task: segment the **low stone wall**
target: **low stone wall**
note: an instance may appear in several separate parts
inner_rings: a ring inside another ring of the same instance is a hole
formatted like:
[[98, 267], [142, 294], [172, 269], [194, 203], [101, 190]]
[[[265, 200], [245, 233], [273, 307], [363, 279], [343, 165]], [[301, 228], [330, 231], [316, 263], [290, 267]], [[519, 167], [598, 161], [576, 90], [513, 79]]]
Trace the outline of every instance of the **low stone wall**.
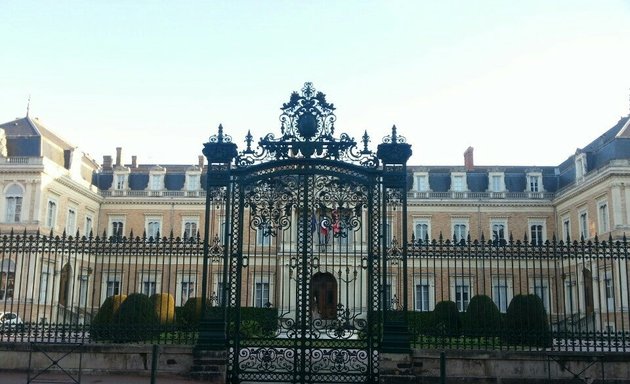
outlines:
[[[501, 351], [487, 352], [446, 350], [445, 355], [445, 383], [507, 384], [530, 383], [566, 383], [579, 378], [576, 382], [630, 384], [630, 354], [619, 353], [525, 352]], [[36, 371], [47, 367], [52, 363], [48, 356], [57, 360], [69, 352], [68, 356], [60, 360], [59, 365], [70, 372], [78, 370], [80, 357], [82, 371], [100, 373], [107, 372], [118, 373], [151, 374], [153, 345], [80, 345], [80, 351], [71, 344], [0, 343], [0, 371], [27, 371], [31, 358], [31, 370]], [[381, 384], [426, 383], [440, 383], [440, 351], [414, 350], [412, 354], [381, 354], [380, 379]], [[189, 376], [194, 365], [193, 346], [158, 346], [157, 373], [182, 375]]]
[[[141, 373], [151, 374], [152, 362], [153, 345], [133, 345], [99, 344], [81, 345], [78, 349], [76, 344], [16, 343], [1, 343], [0, 348], [0, 370], [9, 371], [25, 371], [29, 369], [29, 358], [31, 370], [41, 370], [51, 365], [51, 359], [59, 359], [59, 366], [70, 371], [78, 371], [80, 359], [82, 372], [117, 372], [143, 374]], [[186, 375], [190, 373], [193, 362], [193, 346], [175, 346], [161, 345], [157, 348], [158, 356], [156, 368], [158, 373], [166, 373]]]
[[[592, 383], [630, 383], [630, 354], [616, 353], [538, 352], [495, 351], [490, 352], [447, 350], [445, 354], [445, 383], [499, 383], [506, 384], [529, 383], [565, 383], [575, 379], [579, 382]], [[440, 383], [440, 351], [415, 350], [412, 355], [383, 355], [381, 362], [381, 384], [403, 383]]]

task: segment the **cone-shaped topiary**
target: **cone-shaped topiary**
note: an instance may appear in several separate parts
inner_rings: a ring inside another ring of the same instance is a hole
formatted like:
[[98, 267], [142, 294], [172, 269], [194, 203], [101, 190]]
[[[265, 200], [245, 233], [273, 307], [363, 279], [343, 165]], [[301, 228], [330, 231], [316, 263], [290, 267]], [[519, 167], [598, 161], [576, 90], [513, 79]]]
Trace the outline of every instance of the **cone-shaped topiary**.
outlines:
[[486, 295], [475, 295], [469, 302], [466, 312], [463, 317], [463, 332], [465, 336], [480, 337], [497, 336], [501, 328], [501, 314], [498, 308], [491, 298]]
[[93, 340], [108, 340], [112, 338], [112, 331], [111, 333], [113, 318], [118, 312], [121, 305], [127, 297], [126, 295], [115, 295], [109, 297], [105, 300], [92, 320], [90, 326], [90, 335]]
[[153, 304], [150, 298], [146, 295], [138, 293], [134, 293], [129, 295], [120, 307], [113, 319], [113, 323], [115, 326], [112, 341], [119, 342], [138, 341], [150, 339], [160, 331], [159, 321], [155, 313]]
[[433, 312], [433, 328], [436, 335], [441, 336], [447, 336], [452, 337], [461, 335], [461, 322], [459, 312], [456, 304], [452, 301], [442, 301], [437, 303]]
[[172, 295], [168, 293], [159, 293], [151, 296], [151, 300], [153, 304], [156, 315], [159, 321], [160, 325], [172, 325], [175, 321], [175, 303], [174, 299]]
[[547, 315], [542, 300], [536, 295], [532, 294], [522, 295], [523, 294], [514, 296], [507, 310], [505, 321], [505, 330], [504, 337], [507, 343], [541, 347], [548, 346], [551, 344], [551, 336], [549, 328]]

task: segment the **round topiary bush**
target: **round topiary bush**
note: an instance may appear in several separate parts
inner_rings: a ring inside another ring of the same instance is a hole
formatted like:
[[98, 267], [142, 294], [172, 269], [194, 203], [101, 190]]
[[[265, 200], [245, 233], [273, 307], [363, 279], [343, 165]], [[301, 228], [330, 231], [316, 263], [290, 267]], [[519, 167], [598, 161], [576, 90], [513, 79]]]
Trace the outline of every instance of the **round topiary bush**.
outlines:
[[125, 295], [115, 295], [109, 297], [105, 300], [92, 320], [90, 326], [90, 335], [92, 339], [96, 341], [101, 340], [111, 340], [113, 333], [112, 334], [113, 319], [116, 314], [117, 314], [122, 303], [126, 300], [127, 296]]
[[128, 296], [126, 300], [122, 303], [118, 311], [113, 318], [114, 327], [112, 340], [116, 342], [123, 342], [147, 340], [159, 333], [160, 329], [160, 324], [155, 312], [153, 304], [150, 298], [146, 295], [138, 293], [133, 293]]
[[172, 295], [168, 293], [159, 293], [151, 296], [151, 300], [153, 304], [155, 313], [159, 321], [160, 325], [166, 326], [171, 325], [175, 322], [175, 303], [174, 299]]
[[546, 312], [542, 300], [536, 295], [532, 294], [522, 295], [523, 294], [514, 296], [507, 310], [505, 321], [505, 332], [504, 337], [507, 342], [511, 344], [517, 344], [529, 346], [545, 347], [551, 345], [551, 336]]
[[498, 336], [501, 328], [501, 314], [498, 308], [491, 298], [486, 295], [475, 295], [470, 301], [463, 319], [463, 332], [465, 336], [481, 337]]
[[435, 335], [442, 336], [455, 337], [461, 335], [461, 321], [458, 309], [456, 303], [452, 301], [441, 301], [436, 304], [433, 313], [433, 320], [432, 322]]
[[[201, 297], [190, 297], [186, 302], [179, 313], [180, 315], [177, 319], [178, 323], [183, 326], [197, 326], [201, 320], [202, 307], [201, 302]], [[211, 305], [210, 300], [206, 298], [206, 302], [205, 309], [207, 312]]]

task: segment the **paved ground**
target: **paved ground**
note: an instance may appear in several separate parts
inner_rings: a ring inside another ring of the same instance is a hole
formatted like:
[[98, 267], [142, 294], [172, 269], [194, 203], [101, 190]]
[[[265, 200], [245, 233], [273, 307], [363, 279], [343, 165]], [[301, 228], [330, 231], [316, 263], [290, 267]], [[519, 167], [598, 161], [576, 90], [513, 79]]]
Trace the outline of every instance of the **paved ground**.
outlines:
[[[120, 374], [105, 374], [101, 373], [97, 374], [82, 373], [80, 380], [80, 384], [150, 384], [151, 380], [150, 376], [142, 375]], [[66, 375], [57, 373], [41, 375], [34, 379], [31, 372], [31, 379], [33, 384], [38, 383], [78, 383], [78, 378], [76, 375], [72, 378]], [[27, 384], [27, 372], [0, 372], [0, 383], [5, 384]], [[180, 376], [164, 374], [161, 374], [156, 377], [155, 384], [169, 384], [200, 383], [199, 381]]]

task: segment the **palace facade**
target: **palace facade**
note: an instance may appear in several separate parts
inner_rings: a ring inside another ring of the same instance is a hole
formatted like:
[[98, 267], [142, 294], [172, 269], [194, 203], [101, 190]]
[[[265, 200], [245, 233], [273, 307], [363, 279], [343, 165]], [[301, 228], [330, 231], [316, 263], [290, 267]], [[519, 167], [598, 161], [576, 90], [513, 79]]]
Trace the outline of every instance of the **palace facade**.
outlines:
[[[79, 252], [66, 258], [45, 248], [45, 254], [31, 253], [28, 259], [19, 257], [23, 253], [4, 250], [0, 264], [0, 311], [16, 311], [27, 320], [37, 322], [64, 317], [85, 320], [109, 295], [136, 292], [173, 294], [178, 307], [190, 297], [198, 296], [201, 282], [200, 260], [206, 205], [206, 165], [201, 154], [189, 164], [143, 164], [136, 155], [126, 158], [121, 148], [98, 162], [29, 116], [0, 125], [0, 233], [4, 236], [28, 236], [38, 234], [63, 240], [100, 238], [113, 242], [131, 239], [148, 251], [125, 257], [127, 250], [98, 257]], [[549, 313], [558, 315], [574, 308], [583, 314], [600, 313], [599, 318], [592, 321], [597, 329], [616, 329], [618, 321], [628, 323], [627, 260], [621, 266], [601, 265], [589, 258], [589, 273], [584, 272], [587, 263], [572, 259], [568, 270], [541, 266], [532, 277], [518, 277], [512, 272], [522, 267], [523, 261], [491, 265], [478, 276], [460, 261], [429, 262], [421, 255], [434, 239], [442, 239], [452, 245], [482, 238], [496, 246], [518, 242], [534, 245], [623, 239], [630, 225], [630, 116], [624, 117], [590, 143], [568, 155], [563, 163], [544, 166], [479, 166], [474, 163], [473, 148], [466, 149], [463, 164], [448, 166], [408, 165], [407, 231], [416, 249], [409, 252], [418, 259], [409, 263], [408, 289], [401, 288], [400, 277], [393, 273], [386, 285], [388, 301], [399, 302], [406, 291], [409, 310], [430, 311], [439, 300], [454, 300], [462, 311], [475, 293], [483, 292], [492, 297], [503, 312], [516, 292], [529, 291], [540, 295]], [[291, 278], [288, 271], [278, 267], [290, 263], [288, 259], [273, 265], [265, 261], [241, 295], [245, 306], [269, 306], [291, 293], [282, 293], [282, 282]], [[279, 261], [291, 247], [292, 235], [270, 238], [262, 230], [249, 230], [246, 247], [264, 249], [261, 255], [278, 255]], [[361, 264], [345, 255], [344, 270], [325, 272], [312, 278], [324, 284], [335, 283], [335, 303], [344, 296], [358, 296], [363, 283], [344, 290], [341, 283], [352, 274], [348, 266]], [[226, 234], [224, 207], [211, 207], [209, 228], [212, 246], [219, 247]], [[320, 212], [313, 213], [314, 241], [320, 250], [336, 246], [327, 240], [334, 227], [320, 228]], [[219, 262], [209, 275], [209, 297], [217, 303], [221, 300], [222, 268]], [[402, 237], [403, 230], [395, 219], [385, 229], [386, 243], [394, 247]], [[367, 242], [367, 234], [359, 230], [339, 241], [338, 247]], [[159, 245], [163, 237], [181, 245], [176, 253]], [[602, 319], [603, 309], [615, 315], [616, 320]], [[318, 308], [324, 318], [333, 308]]]

